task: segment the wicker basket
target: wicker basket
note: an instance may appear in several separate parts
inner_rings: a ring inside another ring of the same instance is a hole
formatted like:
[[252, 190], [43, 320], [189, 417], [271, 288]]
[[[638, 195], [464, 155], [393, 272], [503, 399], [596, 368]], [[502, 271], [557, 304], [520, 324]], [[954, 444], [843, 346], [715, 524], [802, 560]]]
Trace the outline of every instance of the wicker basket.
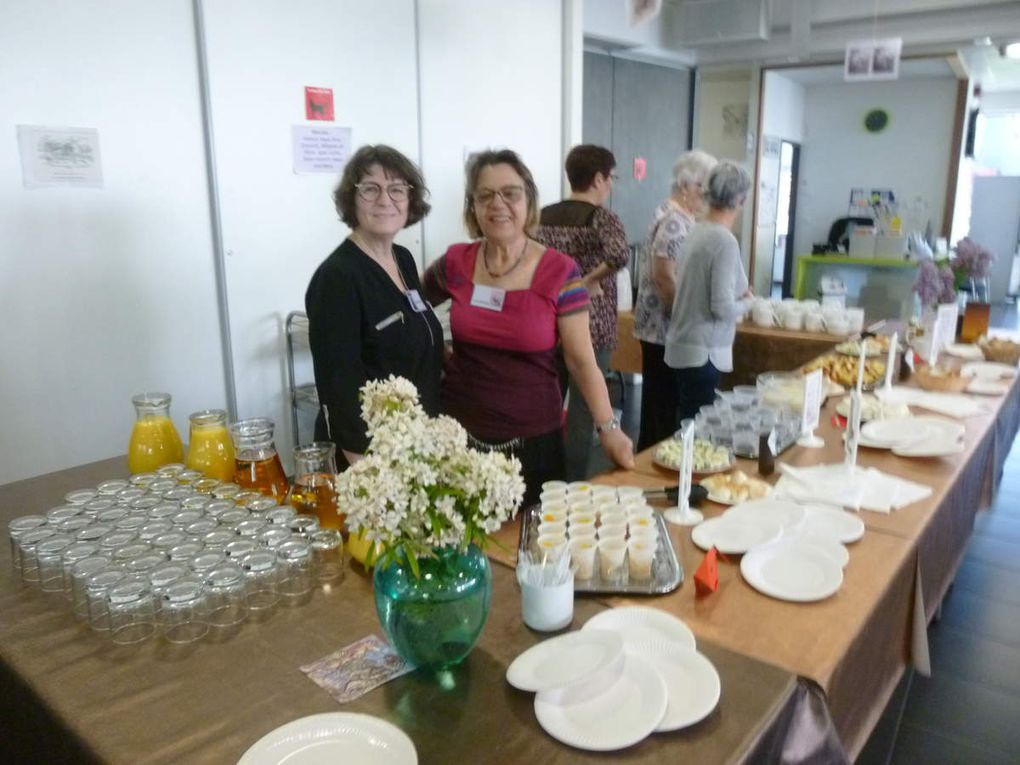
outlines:
[[1015, 366], [1020, 362], [1020, 343], [999, 339], [994, 339], [991, 341], [980, 342], [979, 346], [986, 360], [1007, 364]]
[[952, 392], [962, 392], [967, 388], [971, 380], [958, 374], [952, 374], [932, 375], [928, 367], [919, 367], [914, 371], [913, 378], [921, 388], [929, 391]]

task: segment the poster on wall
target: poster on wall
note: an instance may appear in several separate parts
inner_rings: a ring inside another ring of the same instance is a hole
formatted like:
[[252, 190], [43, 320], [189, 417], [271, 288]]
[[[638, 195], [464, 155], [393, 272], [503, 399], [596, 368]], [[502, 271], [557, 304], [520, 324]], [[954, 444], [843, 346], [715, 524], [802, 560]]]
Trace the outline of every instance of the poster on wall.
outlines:
[[323, 173], [336, 174], [342, 171], [351, 154], [351, 127], [325, 127], [301, 125], [294, 125], [292, 130], [293, 170], [295, 174], [310, 174]]
[[846, 47], [844, 70], [844, 81], [894, 80], [898, 78], [898, 70], [902, 47], [902, 38], [876, 39], [848, 43]]
[[738, 140], [743, 140], [747, 133], [748, 126], [749, 106], [745, 103], [739, 103], [737, 104], [727, 104], [722, 107], [723, 138]]
[[70, 187], [103, 188], [103, 183], [98, 130], [89, 128], [59, 128], [25, 125], [17, 125], [17, 131], [24, 188], [36, 188], [62, 186]]
[[331, 88], [310, 87], [306, 85], [305, 90], [305, 103], [306, 119], [310, 121], [318, 120], [325, 121], [334, 121], [334, 107], [333, 92]]

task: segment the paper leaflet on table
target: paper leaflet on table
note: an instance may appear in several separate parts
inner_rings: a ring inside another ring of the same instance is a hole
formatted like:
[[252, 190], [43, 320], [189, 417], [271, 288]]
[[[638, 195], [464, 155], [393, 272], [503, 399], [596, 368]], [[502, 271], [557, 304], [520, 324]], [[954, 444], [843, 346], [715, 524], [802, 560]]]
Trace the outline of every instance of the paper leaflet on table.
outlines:
[[314, 682], [325, 690], [341, 704], [351, 701], [391, 680], [413, 671], [414, 667], [399, 656], [390, 645], [375, 635], [369, 635], [331, 654], [300, 668]]

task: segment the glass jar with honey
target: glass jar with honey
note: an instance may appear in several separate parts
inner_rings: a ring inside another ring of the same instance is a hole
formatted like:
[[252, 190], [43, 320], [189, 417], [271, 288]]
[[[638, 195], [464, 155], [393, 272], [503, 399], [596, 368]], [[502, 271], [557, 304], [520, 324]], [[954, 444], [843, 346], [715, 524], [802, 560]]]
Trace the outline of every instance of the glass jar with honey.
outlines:
[[148, 472], [168, 463], [180, 463], [183, 458], [183, 445], [169, 413], [171, 398], [170, 394], [157, 392], [137, 394], [131, 399], [136, 411], [136, 420], [130, 437], [128, 451], [128, 466], [132, 474]]
[[287, 502], [299, 513], [314, 515], [318, 518], [320, 527], [341, 530], [346, 536], [346, 528], [343, 515], [338, 514], [335, 482], [337, 470], [335, 460], [335, 444], [328, 442], [315, 442], [299, 446], [294, 450], [295, 468], [295, 477]]
[[233, 443], [226, 424], [226, 411], [217, 409], [198, 411], [190, 415], [189, 444], [186, 465], [193, 470], [201, 471], [206, 476], [228, 482], [234, 480], [235, 466], [235, 456]]
[[282, 503], [287, 495], [289, 484], [273, 440], [274, 422], [267, 418], [255, 418], [239, 421], [230, 426], [230, 434], [233, 441], [235, 456], [234, 482], [242, 487], [273, 498]]

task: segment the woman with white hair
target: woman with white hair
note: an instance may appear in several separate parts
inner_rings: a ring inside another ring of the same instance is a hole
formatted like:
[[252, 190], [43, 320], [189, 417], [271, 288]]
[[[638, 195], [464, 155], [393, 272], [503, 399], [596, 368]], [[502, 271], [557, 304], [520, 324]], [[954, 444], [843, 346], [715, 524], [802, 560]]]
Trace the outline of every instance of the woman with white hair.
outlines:
[[641, 342], [643, 383], [638, 448], [643, 450], [672, 435], [677, 427], [674, 373], [664, 361], [666, 335], [676, 290], [681, 245], [703, 208], [702, 188], [717, 160], [705, 152], [695, 150], [680, 154], [674, 166], [671, 195], [655, 210], [651, 226], [640, 254], [638, 290], [634, 313], [634, 335]]
[[732, 350], [737, 318], [745, 312], [752, 295], [741, 259], [739, 245], [731, 230], [746, 199], [751, 183], [748, 171], [734, 162], [722, 161], [712, 170], [706, 185], [705, 198], [709, 209], [704, 221], [692, 227], [681, 249], [678, 284], [666, 339], [665, 361], [675, 371], [678, 420], [694, 417], [700, 407], [713, 401], [721, 373], [732, 371]]

